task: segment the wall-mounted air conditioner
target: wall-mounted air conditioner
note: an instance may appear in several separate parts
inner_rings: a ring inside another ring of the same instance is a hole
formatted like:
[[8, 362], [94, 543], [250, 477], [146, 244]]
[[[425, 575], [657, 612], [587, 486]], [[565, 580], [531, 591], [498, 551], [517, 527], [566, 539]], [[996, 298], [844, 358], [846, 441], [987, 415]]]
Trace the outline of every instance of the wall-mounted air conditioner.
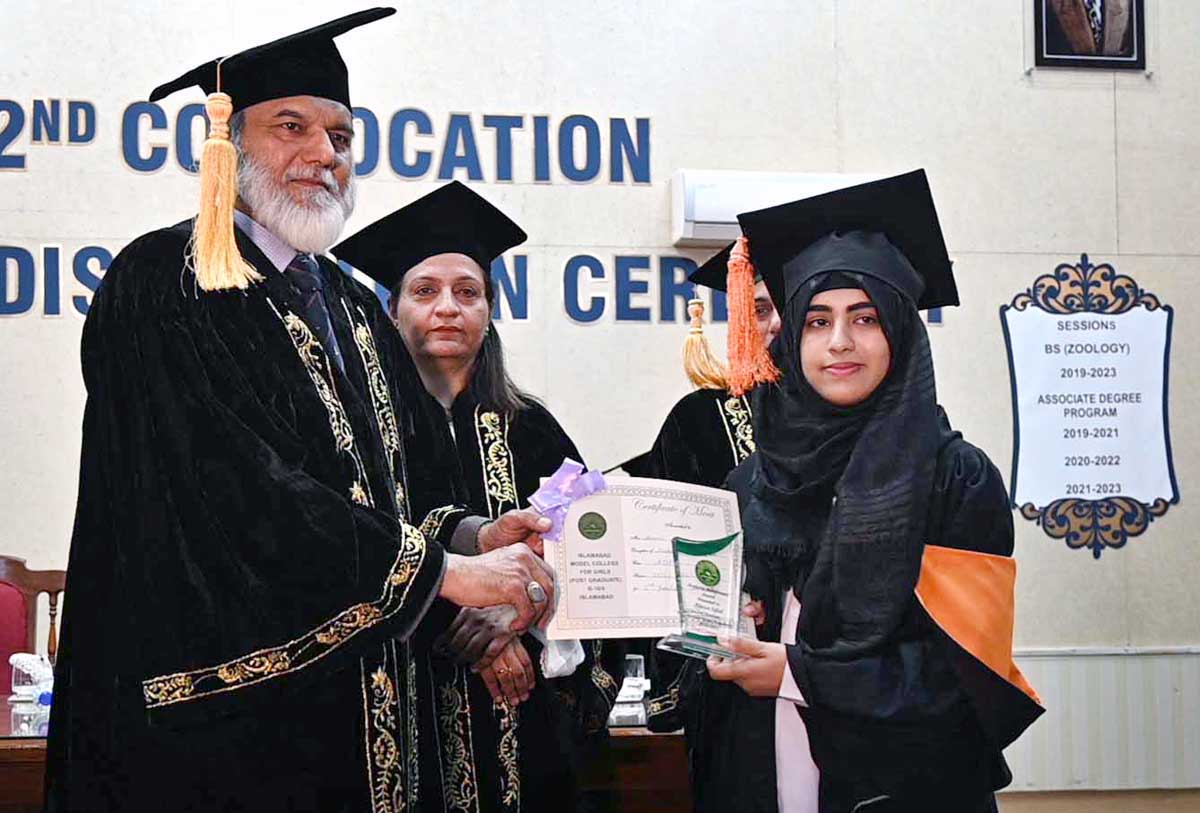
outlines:
[[787, 173], [687, 169], [676, 171], [672, 177], [672, 241], [675, 246], [722, 246], [740, 236], [736, 218], [738, 214], [820, 194], [837, 189], [885, 177], [879, 174], [823, 173]]

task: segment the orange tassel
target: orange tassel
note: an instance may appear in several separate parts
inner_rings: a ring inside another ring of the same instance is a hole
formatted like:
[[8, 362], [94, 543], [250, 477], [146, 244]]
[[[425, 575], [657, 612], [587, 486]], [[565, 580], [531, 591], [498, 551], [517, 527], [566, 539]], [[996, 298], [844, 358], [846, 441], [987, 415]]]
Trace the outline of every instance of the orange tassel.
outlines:
[[732, 394], [741, 396], [758, 384], [777, 381], [780, 375], [758, 332], [754, 312], [754, 269], [749, 258], [749, 245], [746, 237], [740, 237], [731, 252], [727, 267], [727, 289], [729, 312], [728, 332], [729, 388]]
[[711, 350], [703, 330], [704, 301], [700, 299], [688, 300], [687, 310], [691, 320], [689, 333], [685, 340], [684, 353], [684, 367], [690, 381], [698, 389], [724, 390], [728, 387], [726, 371]]

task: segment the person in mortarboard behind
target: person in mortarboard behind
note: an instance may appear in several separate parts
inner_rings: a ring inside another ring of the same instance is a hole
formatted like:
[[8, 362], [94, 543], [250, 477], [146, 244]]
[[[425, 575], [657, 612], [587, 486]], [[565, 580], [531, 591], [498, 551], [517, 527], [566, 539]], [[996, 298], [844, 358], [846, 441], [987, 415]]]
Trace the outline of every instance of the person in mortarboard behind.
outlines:
[[334, 242], [352, 206], [348, 73], [332, 38], [395, 11], [373, 8], [204, 66], [154, 91], [152, 101], [197, 82], [208, 92], [211, 130], [200, 165], [201, 203], [197, 218], [138, 237], [114, 259], [91, 305], [83, 331], [83, 370], [87, 390], [78, 503], [68, 571], [69, 600], [58, 657], [47, 756], [47, 811], [390, 811], [421, 808], [416, 764], [436, 744], [415, 738], [418, 697], [410, 635], [438, 595], [460, 605], [514, 605], [516, 630], [539, 619], [553, 594], [552, 575], [528, 545], [548, 523], [528, 512], [511, 514], [479, 531], [479, 546], [502, 549], [471, 557], [448, 553], [410, 524], [405, 458], [397, 427], [407, 416], [401, 380], [404, 352], [373, 295], [319, 255]]
[[[703, 333], [703, 300], [693, 299], [687, 304], [691, 321], [684, 351], [684, 369], [695, 390], [678, 401], [669, 412], [650, 450], [620, 466], [629, 474], [720, 487], [731, 470], [754, 452], [752, 413], [748, 392], [731, 393], [728, 369], [714, 356]], [[657, 649], [652, 641], [636, 647], [644, 656], [652, 693], [647, 702], [647, 728], [661, 733], [686, 728], [694, 755], [702, 753], [709, 743], [696, 742], [687, 721], [699, 712], [700, 696], [705, 690], [706, 674], [700, 662]], [[769, 346], [780, 330], [780, 321], [763, 280], [754, 279], [752, 313], [735, 309], [730, 316], [748, 317], [746, 325], [734, 324], [730, 330], [752, 327], [762, 345]], [[689, 277], [691, 283], [726, 292], [729, 256], [735, 244], [731, 243], [696, 269]], [[706, 687], [712, 703], [725, 703], [732, 694], [727, 686]], [[740, 703], [741, 699], [734, 696], [731, 702]]]
[[[766, 383], [784, 372], [778, 383], [756, 388], [753, 400], [757, 451], [731, 474], [727, 485], [740, 496], [748, 574], [746, 588], [760, 603], [758, 641], [729, 641], [745, 659], [708, 662], [713, 679], [733, 682], [755, 697], [776, 698], [771, 757], [757, 731], [740, 759], [766, 763], [773, 797], [739, 802], [737, 810], [994, 812], [994, 791], [1012, 781], [1001, 752], [1042, 712], [1039, 700], [1012, 661], [1013, 601], [1013, 531], [1008, 498], [999, 473], [984, 452], [965, 441], [937, 403], [929, 342], [918, 309], [959, 303], [949, 260], [923, 170], [739, 216], [747, 243], [733, 252], [754, 261], [782, 316], [783, 328], [768, 357], [761, 346], [731, 363]], [[724, 730], [712, 734], [737, 739], [745, 732]]]
[[[490, 318], [495, 298], [490, 272], [492, 261], [527, 238], [518, 225], [482, 197], [455, 180], [370, 225], [331, 250], [340, 259], [374, 278], [390, 291], [390, 315], [415, 364], [428, 396], [422, 418], [412, 431], [413, 489], [410, 496], [416, 515], [426, 515], [423, 527], [463, 555], [478, 554], [474, 535], [461, 530], [479, 521], [467, 514], [490, 518], [527, 505], [529, 496], [568, 458], [581, 461], [578, 449], [546, 407], [516, 386], [507, 372], [500, 335]], [[443, 808], [427, 800], [428, 809], [495, 811], [569, 810], [575, 787], [570, 759], [577, 736], [604, 731], [623, 676], [623, 650], [609, 642], [584, 642], [584, 660], [568, 675], [547, 681], [541, 666], [542, 645], [531, 635], [515, 636], [509, 631], [509, 609], [462, 610], [432, 656], [433, 714], [445, 795]], [[505, 647], [493, 658], [487, 648]]]
[[[730, 470], [745, 459], [754, 449], [750, 404], [746, 394], [731, 394], [728, 372], [711, 351], [703, 332], [703, 300], [693, 298], [687, 305], [691, 321], [684, 351], [684, 370], [695, 389], [672, 407], [649, 452], [622, 465], [625, 471], [635, 476], [646, 476], [719, 487]], [[780, 322], [764, 283], [756, 279], [754, 290], [752, 325], [763, 345], [768, 346], [779, 332]], [[724, 292], [732, 242], [689, 275], [690, 282]]]

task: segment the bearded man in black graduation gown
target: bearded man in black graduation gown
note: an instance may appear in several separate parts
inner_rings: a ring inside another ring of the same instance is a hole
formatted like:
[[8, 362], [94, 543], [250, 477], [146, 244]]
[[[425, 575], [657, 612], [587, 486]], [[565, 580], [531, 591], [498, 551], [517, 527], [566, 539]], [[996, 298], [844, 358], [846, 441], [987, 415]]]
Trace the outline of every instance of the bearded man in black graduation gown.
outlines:
[[514, 629], [530, 625], [546, 605], [532, 581], [553, 597], [550, 575], [525, 544], [546, 521], [515, 511], [482, 529], [492, 553], [469, 558], [452, 555], [422, 535], [408, 511], [405, 455], [400, 440], [410, 363], [374, 296], [320, 255], [335, 241], [352, 206], [350, 105], [346, 69], [331, 38], [393, 12], [376, 8], [195, 69], [151, 94], [153, 100], [194, 83], [232, 96], [234, 142], [241, 145], [236, 247], [250, 267], [243, 285], [214, 285], [200, 267], [192, 220], [146, 234], [127, 246], [113, 262], [93, 301], [84, 329], [82, 352], [87, 391], [79, 494], [48, 748], [47, 811], [391, 811], [423, 809], [421, 768], [436, 746], [418, 726], [417, 708], [427, 701], [408, 636], [421, 621], [437, 596], [466, 607], [513, 603], [520, 611]]

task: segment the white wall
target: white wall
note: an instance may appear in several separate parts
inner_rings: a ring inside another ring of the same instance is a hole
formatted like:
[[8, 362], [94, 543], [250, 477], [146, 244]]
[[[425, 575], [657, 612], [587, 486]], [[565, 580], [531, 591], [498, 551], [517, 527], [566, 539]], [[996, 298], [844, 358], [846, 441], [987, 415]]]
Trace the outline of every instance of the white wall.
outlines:
[[[964, 302], [932, 330], [941, 398], [955, 423], [1008, 474], [1012, 440], [1007, 366], [997, 310], [1036, 277], [1087, 252], [1095, 262], [1108, 261], [1176, 308], [1170, 386], [1173, 445], [1182, 499], [1144, 535], [1095, 561], [1017, 518], [1020, 571], [1017, 636], [1020, 647], [1151, 647], [1200, 645], [1200, 607], [1193, 582], [1200, 571], [1199, 510], [1190, 495], [1200, 464], [1200, 432], [1191, 419], [1200, 343], [1189, 300], [1200, 291], [1195, 265], [1200, 253], [1200, 162], [1196, 157], [1200, 117], [1200, 3], [1149, 2], [1147, 74], [1027, 70], [1032, 63], [1029, 3], [941, 0], [805, 0], [801, 2], [628, 2], [593, 4], [515, 1], [404, 5], [400, 15], [342, 38], [356, 103], [373, 109], [384, 127], [392, 112], [410, 106], [429, 113], [437, 134], [412, 145], [439, 151], [449, 113], [471, 113], [486, 179], [476, 187], [516, 217], [529, 233], [530, 319], [501, 325], [519, 381], [547, 401], [594, 465], [612, 465], [648, 446], [669, 406], [687, 390], [679, 365], [684, 316], [669, 324], [615, 321], [612, 258], [618, 254], [704, 257], [670, 247], [669, 177], [676, 168], [872, 172], [928, 168]], [[66, 261], [83, 244], [117, 248], [138, 233], [189, 216], [195, 181], [173, 163], [149, 175], [128, 169], [120, 155], [120, 113], [160, 82], [222, 50], [240, 48], [322, 20], [330, 6], [308, 1], [245, 4], [225, 2], [132, 4], [121, 14], [109, 3], [23, 4], [3, 11], [7, 31], [0, 99], [71, 98], [93, 101], [100, 117], [96, 141], [86, 146], [29, 146], [29, 125], [11, 148], [28, 154], [25, 171], [0, 172], [0, 245], [61, 244]], [[73, 512], [83, 392], [77, 364], [81, 319], [71, 311], [70, 297], [87, 291], [63, 275], [64, 316], [28, 314], [0, 319], [0, 549], [40, 567], [64, 567]], [[555, 169], [549, 183], [534, 183], [532, 116], [550, 116], [552, 141], [558, 121], [572, 114], [651, 120], [651, 182], [609, 183], [606, 170], [594, 183], [571, 183]], [[562, 305], [562, 269], [569, 256], [590, 253], [605, 261], [609, 279], [593, 287], [611, 300], [599, 323], [570, 323]], [[435, 187], [433, 172], [416, 182], [398, 179], [384, 155], [376, 172], [362, 180], [353, 230]], [[526, 128], [514, 134], [514, 180], [497, 184], [493, 138], [482, 115], [523, 114]], [[168, 115], [201, 94], [167, 99]], [[657, 301], [655, 276], [649, 290], [635, 305]]]

